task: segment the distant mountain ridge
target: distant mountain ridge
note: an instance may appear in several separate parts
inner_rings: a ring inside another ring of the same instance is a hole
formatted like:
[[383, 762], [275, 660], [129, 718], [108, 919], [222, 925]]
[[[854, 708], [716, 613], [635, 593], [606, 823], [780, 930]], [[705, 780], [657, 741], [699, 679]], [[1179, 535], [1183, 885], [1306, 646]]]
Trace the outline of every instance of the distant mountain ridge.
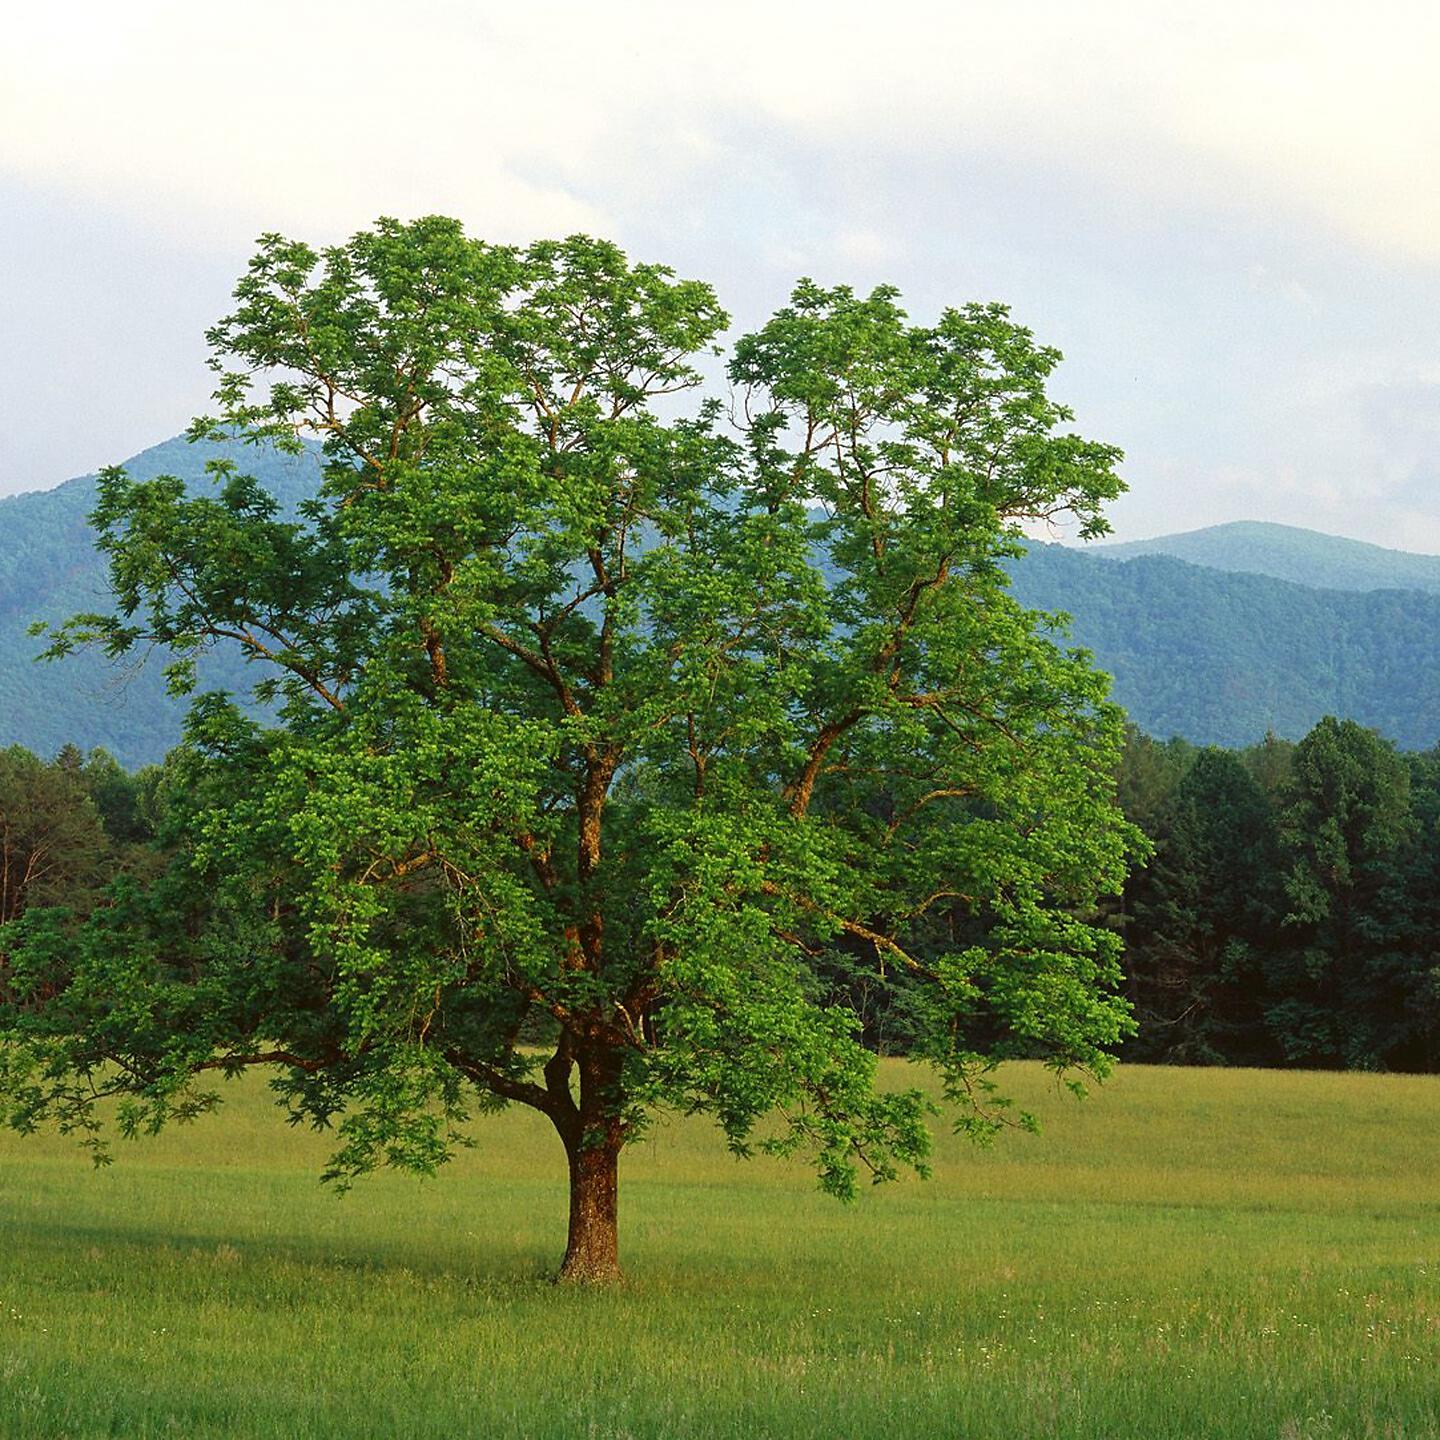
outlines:
[[[1148, 733], [1224, 745], [1249, 744], [1269, 730], [1296, 739], [1327, 712], [1358, 720], [1413, 750], [1440, 743], [1440, 557], [1412, 555], [1287, 527], [1242, 522], [1155, 540], [1080, 548], [1037, 544], [1011, 566], [1013, 591], [1027, 607], [1072, 615], [1072, 635], [1114, 679], [1114, 697]], [[120, 668], [91, 653], [52, 664], [33, 663], [43, 643], [25, 633], [31, 620], [61, 621], [75, 612], [108, 608], [105, 568], [85, 519], [96, 500], [95, 476], [0, 500], [0, 746], [18, 742], [48, 756], [65, 743], [106, 747], [128, 766], [157, 760], [178, 740], [184, 705], [165, 694], [161, 656]], [[320, 477], [316, 452], [292, 458], [264, 448], [189, 444], [179, 437], [140, 453], [125, 467], [139, 479], [169, 473], [203, 488], [207, 460], [223, 454], [236, 459], [289, 509], [314, 492]], [[202, 672], [202, 684], [236, 689], [248, 678], [237, 656], [216, 655]]]
[[1440, 744], [1440, 595], [1414, 590], [1319, 589], [1264, 575], [1207, 568], [1158, 553], [1120, 561], [1062, 545], [1035, 545], [1011, 567], [1013, 592], [1028, 607], [1072, 616], [1070, 633], [1114, 679], [1113, 696], [1142, 730], [1161, 738], [1179, 735], [1198, 743], [1234, 747], [1253, 743], [1268, 731], [1297, 740], [1326, 714], [1353, 719], [1414, 751]]
[[1358, 591], [1405, 589], [1440, 594], [1440, 556], [1401, 551], [1292, 526], [1267, 522], [1238, 521], [1146, 540], [1102, 543], [1089, 547], [1089, 552], [1101, 558], [1122, 560], [1144, 555], [1165, 555], [1220, 571], [1251, 573], [1325, 589]]
[[[0, 498], [0, 746], [17, 742], [47, 756], [69, 741], [88, 749], [102, 744], [128, 767], [158, 760], [178, 740], [184, 707], [165, 693], [162, 656], [116, 664], [95, 653], [81, 653], [53, 663], [35, 663], [45, 642], [26, 633], [32, 621], [61, 622], [75, 613], [110, 609], [105, 563], [95, 549], [87, 517], [97, 501], [96, 475], [68, 480], [57, 487]], [[313, 452], [293, 458], [269, 448], [207, 443], [193, 444], [180, 436], [145, 450], [124, 464], [137, 480], [170, 473], [197, 490], [209, 484], [205, 468], [209, 460], [225, 457], [237, 460], [289, 509], [315, 492], [320, 470]], [[238, 657], [214, 656], [202, 670], [202, 680], [217, 687], [237, 683], [240, 673]]]

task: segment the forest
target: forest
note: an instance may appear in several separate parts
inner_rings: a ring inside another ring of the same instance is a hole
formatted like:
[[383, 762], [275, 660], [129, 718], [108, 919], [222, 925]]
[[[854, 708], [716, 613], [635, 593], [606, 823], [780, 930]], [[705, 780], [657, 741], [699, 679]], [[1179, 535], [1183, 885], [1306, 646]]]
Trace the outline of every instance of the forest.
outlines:
[[[1354, 721], [1325, 717], [1298, 744], [1271, 736], [1236, 751], [1153, 739], [1131, 725], [1118, 777], [1120, 804], [1154, 847], [1147, 863], [1135, 867], [1107, 919], [1124, 940], [1125, 983], [1137, 1028], [1119, 1052], [1128, 1061], [1176, 1064], [1417, 1071], [1440, 1069], [1440, 822], [1440, 749], [1411, 755]], [[872, 1046], [899, 1054], [906, 1049], [907, 977], [894, 975], [884, 989], [837, 972], [826, 979], [852, 993]]]
[[[1419, 589], [1375, 588], [1360, 591], [1338, 588], [1332, 566], [1316, 564], [1309, 586], [1261, 573], [1236, 573], [1158, 553], [1106, 560], [1106, 548], [1031, 543], [1023, 557], [1010, 563], [1016, 598], [1039, 611], [1070, 616], [1069, 633], [1114, 680], [1113, 697], [1144, 732], [1160, 736], [1180, 735], [1195, 743], [1241, 748], [1270, 732], [1297, 741], [1326, 714], [1345, 715], [1384, 734], [1405, 750], [1426, 750], [1440, 740], [1440, 668], [1436, 665], [1435, 638], [1440, 632], [1440, 596]], [[1398, 562], [1425, 558], [1383, 552]]]
[[1327, 717], [1296, 745], [1274, 738], [1237, 752], [1130, 736], [1121, 777], [1121, 803], [1156, 845], [1151, 862], [1131, 874], [1117, 923], [1125, 937], [1127, 983], [1139, 1026], [1126, 1055], [1154, 1061], [1433, 1071], [1440, 1060], [1440, 909], [1440, 750], [1408, 755], [1353, 721]]
[[[1136, 1028], [1119, 1053], [1130, 1062], [1435, 1072], [1440, 1065], [1440, 750], [1408, 754], [1354, 721], [1325, 718], [1297, 744], [1274, 736], [1237, 751], [1153, 739], [1131, 725], [1117, 779], [1122, 809], [1150, 840], [1152, 851], [1101, 919], [1123, 938], [1125, 986]], [[162, 863], [169, 791], [179, 757], [131, 773], [101, 748], [87, 754], [70, 744], [48, 761], [16, 745], [0, 752], [0, 923], [17, 920], [28, 910], [62, 906], [81, 918], [106, 902], [107, 889], [125, 877], [154, 875]], [[903, 968], [881, 977], [858, 956], [851, 970], [844, 945], [814, 964], [814, 997], [853, 1006], [869, 1049], [904, 1056], [913, 1042], [913, 1009], [924, 1001]], [[958, 910], [944, 920], [953, 935], [966, 925]]]

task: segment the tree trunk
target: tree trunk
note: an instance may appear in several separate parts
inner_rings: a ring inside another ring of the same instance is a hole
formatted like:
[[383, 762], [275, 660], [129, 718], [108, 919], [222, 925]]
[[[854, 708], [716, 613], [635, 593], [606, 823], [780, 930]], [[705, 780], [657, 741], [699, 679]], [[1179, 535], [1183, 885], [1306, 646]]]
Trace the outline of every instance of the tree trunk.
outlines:
[[619, 1281], [617, 1212], [619, 1139], [604, 1135], [591, 1135], [566, 1144], [570, 1181], [568, 1245], [558, 1279], [565, 1283], [600, 1284]]

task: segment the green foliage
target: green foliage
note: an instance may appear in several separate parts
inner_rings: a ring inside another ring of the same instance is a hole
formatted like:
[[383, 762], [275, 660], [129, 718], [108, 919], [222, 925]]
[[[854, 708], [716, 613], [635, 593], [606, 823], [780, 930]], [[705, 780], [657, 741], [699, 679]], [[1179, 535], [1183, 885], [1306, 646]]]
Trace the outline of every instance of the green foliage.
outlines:
[[1409, 791], [1409, 769], [1387, 741], [1349, 721], [1324, 720], [1296, 747], [1281, 825], [1287, 858], [1285, 925], [1292, 938], [1270, 987], [1281, 996], [1271, 1015], [1289, 1059], [1313, 1063], [1379, 1069], [1415, 1018], [1406, 995], [1419, 977], [1406, 951], [1403, 859], [1416, 838]]
[[[82, 911], [91, 908], [113, 870], [112, 851], [103, 818], [86, 783], [89, 777], [78, 756], [62, 753], [56, 763], [47, 764], [20, 746], [0, 750], [0, 926], [19, 918], [28, 908], [66, 905]], [[5, 981], [0, 967], [0, 987]]]
[[[96, 922], [106, 903], [107, 889], [127, 876], [143, 877], [157, 874], [159, 859], [145, 842], [150, 838], [136, 802], [149, 777], [130, 777], [102, 750], [85, 757], [69, 745], [49, 764], [16, 745], [0, 752], [0, 1017], [17, 1028], [54, 1001], [56, 976], [65, 973], [77, 949], [90, 941], [87, 918]], [[46, 1082], [38, 1055], [23, 1045], [0, 1046], [0, 1095], [6, 1096], [4, 1117], [23, 1130], [31, 1127], [29, 1115]], [[64, 1131], [77, 1132], [94, 1148], [95, 1129], [86, 1104], [60, 1097], [52, 1116]], [[71, 1048], [62, 1040], [50, 1057], [61, 1067], [70, 1064]], [[110, 998], [101, 990], [88, 999], [95, 1012], [102, 1013]]]
[[1131, 724], [1127, 726], [1124, 748], [1118, 771], [1117, 797], [1127, 817], [1149, 834], [1153, 834], [1174, 789], [1193, 763], [1196, 751], [1190, 743], [1176, 736], [1167, 741], [1157, 741]]
[[[581, 236], [519, 250], [469, 240], [451, 220], [378, 225], [325, 252], [270, 235], [236, 289], [236, 310], [212, 331], [221, 411], [193, 433], [294, 449], [306, 429], [324, 441], [320, 495], [290, 514], [231, 457], [211, 461], [212, 491], [106, 471], [94, 515], [118, 608], [80, 618], [52, 637], [54, 655], [88, 643], [119, 657], [155, 645], [173, 652], [172, 689], [195, 693], [166, 832], [175, 860], [160, 881], [118, 895], [69, 948], [55, 946], [6, 1036], [39, 1066], [11, 1086], [20, 1121], [91, 1125], [96, 1091], [129, 1096], [128, 1124], [148, 1129], [211, 1103], [194, 1076], [268, 1062], [295, 1117], [338, 1126], [337, 1176], [388, 1164], [429, 1172], [451, 1154], [470, 1106], [520, 1101], [552, 1119], [580, 1176], [639, 1134], [655, 1106], [712, 1114], [738, 1154], [760, 1143], [810, 1157], [826, 1190], [848, 1197], [861, 1167], [880, 1180], [925, 1163], [927, 1101], [918, 1091], [880, 1092], [850, 1009], [815, 1003], [811, 961], [841, 948], [879, 974], [901, 968], [918, 982], [912, 1049], [938, 1067], [962, 1125], [984, 1136], [1006, 1116], [984, 1087], [995, 1058], [1018, 1051], [1097, 1072], [1127, 1029], [1114, 935], [1085, 917], [1122, 881], [1135, 834], [1112, 804], [1122, 725], [1100, 675], [1009, 594], [1004, 568], [1024, 522], [1068, 511], [1098, 534], [1118, 452], [1071, 435], [1044, 385], [1058, 358], [995, 306], [970, 306], [914, 326], [889, 288], [864, 297], [803, 282], [768, 326], [736, 343], [729, 369], [744, 423], [733, 433], [713, 399], [680, 417], [671, 396], [698, 387], [697, 361], [726, 324], [711, 289]], [[272, 725], [198, 686], [193, 664], [224, 642], [245, 654]], [[611, 1208], [602, 1178], [571, 1228]], [[544, 1053], [521, 1043], [538, 1023], [550, 1037]]]
[[[1287, 531], [1296, 562], [1288, 569], [1235, 551], [1229, 539], [1215, 550], [1179, 550], [1167, 559], [1162, 542], [1138, 542], [1142, 564], [1102, 564], [1102, 557], [1125, 558], [1132, 547], [1029, 547], [1025, 559], [1012, 561], [1015, 595], [1034, 608], [1073, 614], [1075, 635], [1115, 679], [1115, 694], [1141, 728], [1154, 735], [1181, 735], [1198, 744], [1248, 745], [1267, 730], [1297, 740], [1325, 713], [1344, 715], [1382, 731], [1406, 749], [1427, 749], [1440, 739], [1435, 636], [1440, 633], [1440, 600], [1428, 594], [1427, 557], [1380, 551], [1388, 565], [1371, 564], [1370, 547], [1358, 546], [1360, 569], [1337, 568], [1332, 547], [1348, 556], [1354, 543], [1277, 526], [1260, 528]], [[48, 491], [0, 500], [0, 738], [51, 754], [66, 740], [105, 747], [127, 766], [156, 762], [179, 740], [185, 705], [167, 694], [162, 666], [83, 653], [59, 669], [30, 663], [45, 644], [26, 633], [29, 623], [93, 608], [108, 583], [86, 516], [94, 508], [98, 481], [92, 476]], [[321, 486], [322, 455], [312, 444], [293, 455], [270, 443], [247, 445], [228, 439], [190, 446], [178, 439], [144, 452], [123, 467], [133, 480], [167, 473], [183, 478], [191, 496], [210, 492], [205, 466], [212, 459], [233, 460], [292, 516]], [[221, 640], [201, 661], [202, 686], [244, 695], [253, 681], [234, 642]], [[1339, 594], [1354, 588], [1411, 587], [1409, 593]], [[1249, 531], [1240, 525], [1217, 527], [1221, 539]]]
[[1258, 960], [1282, 913], [1278, 830], [1262, 790], [1235, 755], [1210, 749], [1198, 751], [1146, 830], [1157, 839], [1157, 852], [1145, 870], [1134, 877], [1127, 895], [1128, 939], [1126, 966], [1132, 977], [1140, 1032], [1131, 1051], [1138, 1058], [1159, 1058], [1174, 1062], [1263, 1063], [1273, 1055], [1262, 1008]]
[[[1384, 739], [1352, 722], [1326, 718], [1296, 747], [1272, 737], [1238, 754], [1181, 751], [1133, 738], [1122, 767], [1121, 795], [1145, 797], [1130, 813], [1156, 842], [1156, 856], [1147, 868], [1132, 875], [1116, 925], [1125, 938], [1129, 991], [1138, 1011], [1139, 1033], [1125, 1053], [1138, 1058], [1185, 1062], [1434, 1070], [1440, 1062], [1440, 988], [1433, 955], [1440, 928], [1440, 775], [1435, 752], [1403, 758]], [[1167, 778], [1155, 757], [1178, 755], [1184, 762]]]

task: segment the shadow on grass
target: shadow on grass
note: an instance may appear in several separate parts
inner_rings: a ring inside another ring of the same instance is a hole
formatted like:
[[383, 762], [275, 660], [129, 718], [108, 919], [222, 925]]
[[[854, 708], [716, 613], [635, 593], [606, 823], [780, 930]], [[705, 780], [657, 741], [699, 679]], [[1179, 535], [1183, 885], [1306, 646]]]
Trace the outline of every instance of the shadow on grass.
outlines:
[[232, 1226], [194, 1227], [181, 1231], [137, 1217], [133, 1222], [120, 1218], [104, 1223], [37, 1219], [7, 1224], [6, 1251], [28, 1264], [50, 1256], [69, 1263], [54, 1266], [56, 1275], [72, 1273], [77, 1254], [111, 1270], [132, 1270], [136, 1260], [147, 1253], [179, 1275], [207, 1268], [219, 1273], [237, 1266], [281, 1270], [292, 1267], [313, 1272], [365, 1282], [387, 1277], [449, 1283], [469, 1288], [527, 1290], [550, 1285], [559, 1263], [562, 1243], [543, 1253], [539, 1247], [521, 1246], [502, 1252], [478, 1246], [459, 1247], [453, 1240], [444, 1253], [398, 1236], [391, 1238], [368, 1236], [362, 1240], [298, 1235], [258, 1237]]

